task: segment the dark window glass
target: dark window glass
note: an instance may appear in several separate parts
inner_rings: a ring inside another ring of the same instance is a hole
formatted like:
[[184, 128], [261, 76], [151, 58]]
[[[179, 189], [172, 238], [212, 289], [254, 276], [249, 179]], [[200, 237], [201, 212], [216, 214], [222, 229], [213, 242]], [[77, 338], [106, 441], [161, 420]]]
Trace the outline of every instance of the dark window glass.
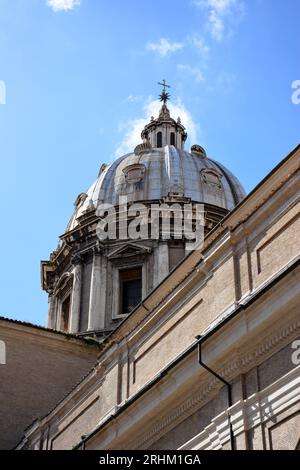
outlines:
[[175, 145], [175, 133], [173, 132], [171, 132], [170, 137], [170, 145], [176, 146]]
[[178, 264], [184, 257], [185, 253], [185, 249], [184, 244], [180, 242], [182, 241], [177, 240], [179, 241], [175, 241], [169, 245], [169, 268], [170, 270]]
[[66, 332], [67, 331], [68, 331], [69, 324], [70, 306], [70, 296], [63, 301], [62, 306], [62, 310], [61, 308], [62, 314], [62, 330]]
[[135, 269], [127, 270], [120, 272], [121, 289], [121, 313], [124, 314], [130, 313], [140, 302], [142, 298], [142, 271], [140, 267]]
[[162, 132], [158, 132], [157, 135], [157, 147], [160, 148], [162, 147]]

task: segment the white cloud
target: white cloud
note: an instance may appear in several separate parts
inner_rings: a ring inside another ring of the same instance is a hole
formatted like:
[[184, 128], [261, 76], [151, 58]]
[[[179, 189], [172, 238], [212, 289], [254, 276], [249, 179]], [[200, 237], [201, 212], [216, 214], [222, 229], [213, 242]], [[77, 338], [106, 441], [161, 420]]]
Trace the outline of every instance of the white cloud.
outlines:
[[75, 7], [80, 6], [81, 2], [81, 0], [47, 0], [47, 5], [51, 8], [56, 12], [59, 11], [66, 11], [73, 10]]
[[152, 42], [148, 42], [146, 46], [146, 49], [157, 53], [162, 57], [164, 57], [171, 53], [175, 52], [183, 48], [185, 44], [178, 42], [172, 42], [165, 38], [160, 38], [159, 42], [156, 43]]
[[203, 38], [196, 34], [192, 34], [194, 35], [189, 36], [180, 42], [172, 42], [165, 38], [160, 38], [159, 42], [148, 42], [146, 45], [146, 50], [154, 52], [163, 57], [167, 56], [167, 55], [182, 49], [188, 45], [194, 46], [198, 51], [203, 59], [206, 59], [208, 56], [210, 51], [209, 47], [206, 43]]
[[[119, 130], [125, 134], [122, 141], [116, 150], [115, 155], [117, 157], [121, 156], [129, 152], [133, 152], [135, 146], [142, 142], [141, 139], [141, 133], [144, 127], [150, 120], [151, 116], [157, 117], [161, 106], [161, 103], [149, 96], [143, 109], [144, 117], [124, 123], [120, 126]], [[193, 143], [197, 142], [197, 135], [199, 130], [191, 115], [187, 110], [180, 99], [177, 99], [177, 101], [173, 103], [168, 103], [168, 107], [173, 118], [176, 119], [180, 116], [182, 124], [186, 127], [190, 139]]]
[[210, 28], [211, 32], [213, 38], [218, 41], [222, 41], [224, 33], [224, 22], [222, 18], [215, 10], [211, 10], [210, 14], [209, 15]]
[[207, 25], [212, 37], [217, 41], [221, 41], [225, 38], [225, 33], [227, 30], [227, 19], [231, 18], [235, 21], [239, 21], [243, 17], [245, 12], [243, 0], [194, 0], [195, 5], [207, 11], [208, 14]]
[[205, 8], [210, 8], [214, 10], [219, 14], [223, 14], [227, 13], [230, 9], [236, 5], [241, 0], [194, 0], [196, 1], [194, 3], [198, 6]]
[[189, 42], [194, 46], [195, 46], [198, 51], [202, 57], [203, 59], [207, 59], [208, 55], [209, 57], [210, 49], [209, 47], [203, 39], [195, 34], [189, 38]]
[[198, 82], [200, 82], [204, 80], [204, 77], [202, 72], [199, 68], [190, 66], [191, 65], [183, 64], [178, 64], [177, 66], [178, 70], [185, 72], [194, 77], [194, 79]]
[[124, 103], [133, 103], [140, 102], [142, 100], [142, 96], [140, 95], [128, 95], [127, 98], [124, 99]]

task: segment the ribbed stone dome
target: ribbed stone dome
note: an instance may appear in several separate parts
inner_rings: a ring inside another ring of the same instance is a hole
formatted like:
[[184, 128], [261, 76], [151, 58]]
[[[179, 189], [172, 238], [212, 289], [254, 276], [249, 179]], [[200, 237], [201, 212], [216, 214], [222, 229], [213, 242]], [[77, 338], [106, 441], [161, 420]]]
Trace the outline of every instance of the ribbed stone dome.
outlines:
[[[169, 95], [165, 90], [166, 85], [163, 81], [164, 90], [159, 97], [163, 103], [157, 118], [152, 117], [141, 132], [141, 141], [132, 152], [119, 158], [109, 165], [102, 164], [97, 179], [86, 193], [80, 193], [76, 199], [74, 212], [64, 234], [60, 238], [60, 244], [47, 261], [42, 261], [42, 286], [49, 294], [49, 327], [73, 333], [106, 336], [118, 325], [147, 294], [153, 290], [186, 255], [197, 244], [244, 198], [245, 193], [238, 180], [222, 165], [207, 157], [205, 150], [200, 145], [193, 145], [188, 153], [184, 147], [188, 135], [179, 117], [173, 120], [166, 105]], [[131, 215], [117, 207], [127, 203], [129, 208], [135, 202], [143, 203], [142, 208], [150, 218], [143, 218], [140, 229], [132, 235], [132, 229], [138, 220], [132, 220], [132, 214], [142, 209], [131, 207]], [[103, 213], [110, 212], [107, 206], [103, 208], [102, 204], [115, 206], [117, 210], [110, 213], [123, 218], [114, 218], [110, 228], [115, 227], [106, 238], [99, 237], [99, 228], [106, 218]], [[189, 224], [181, 223], [182, 210]], [[170, 225], [164, 224], [169, 217]], [[102, 209], [102, 214], [96, 209]]]
[[67, 227], [67, 231], [74, 229], [78, 223], [77, 219], [92, 207], [97, 207], [98, 204], [105, 203], [117, 205], [123, 202], [126, 195], [128, 202], [159, 200], [169, 196], [184, 196], [194, 201], [208, 204], [228, 210], [233, 209], [245, 196], [244, 190], [237, 178], [221, 164], [207, 157], [202, 147], [196, 145], [191, 147], [191, 152], [184, 151], [172, 145], [166, 145], [161, 148], [150, 148], [140, 145], [135, 152], [124, 155], [108, 166], [103, 166], [97, 179], [87, 192], [80, 195], [77, 199], [75, 211]]

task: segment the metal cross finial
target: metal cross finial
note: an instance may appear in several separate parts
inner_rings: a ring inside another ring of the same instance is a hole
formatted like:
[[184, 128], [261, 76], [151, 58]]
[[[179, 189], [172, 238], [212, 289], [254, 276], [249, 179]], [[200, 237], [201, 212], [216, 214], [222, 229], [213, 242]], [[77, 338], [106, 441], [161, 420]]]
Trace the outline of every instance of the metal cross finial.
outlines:
[[163, 82], [158, 82], [159, 85], [163, 86], [163, 92], [166, 92], [166, 87], [169, 88], [171, 88], [171, 86], [167, 84], [165, 79], [163, 80], [161, 81]]
[[159, 82], [157, 83], [163, 87], [163, 89], [160, 95], [159, 94], [160, 101], [163, 101], [164, 103], [164, 104], [170, 99], [170, 95], [166, 90], [166, 88], [171, 88], [171, 86], [166, 83], [166, 80], [162, 80], [162, 82]]

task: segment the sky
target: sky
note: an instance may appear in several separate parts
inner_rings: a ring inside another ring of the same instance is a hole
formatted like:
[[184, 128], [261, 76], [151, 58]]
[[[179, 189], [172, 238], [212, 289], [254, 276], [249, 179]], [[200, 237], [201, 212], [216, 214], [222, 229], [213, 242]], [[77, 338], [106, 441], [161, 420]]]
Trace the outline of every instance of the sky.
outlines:
[[151, 115], [157, 113], [160, 88], [157, 83], [165, 78], [171, 86], [171, 112], [175, 119], [180, 115], [189, 135], [187, 146], [198, 144], [204, 146], [208, 155], [228, 167], [240, 180], [248, 193], [300, 142], [300, 79], [299, 32], [300, 0], [0, 0], [0, 205], [2, 219], [0, 235], [1, 257], [0, 284], [0, 315], [43, 325], [47, 323], [47, 296], [40, 288], [40, 260], [49, 258], [72, 215], [74, 202], [78, 194], [86, 191], [96, 178], [101, 164], [106, 163], [134, 148], [140, 141], [140, 131]]

